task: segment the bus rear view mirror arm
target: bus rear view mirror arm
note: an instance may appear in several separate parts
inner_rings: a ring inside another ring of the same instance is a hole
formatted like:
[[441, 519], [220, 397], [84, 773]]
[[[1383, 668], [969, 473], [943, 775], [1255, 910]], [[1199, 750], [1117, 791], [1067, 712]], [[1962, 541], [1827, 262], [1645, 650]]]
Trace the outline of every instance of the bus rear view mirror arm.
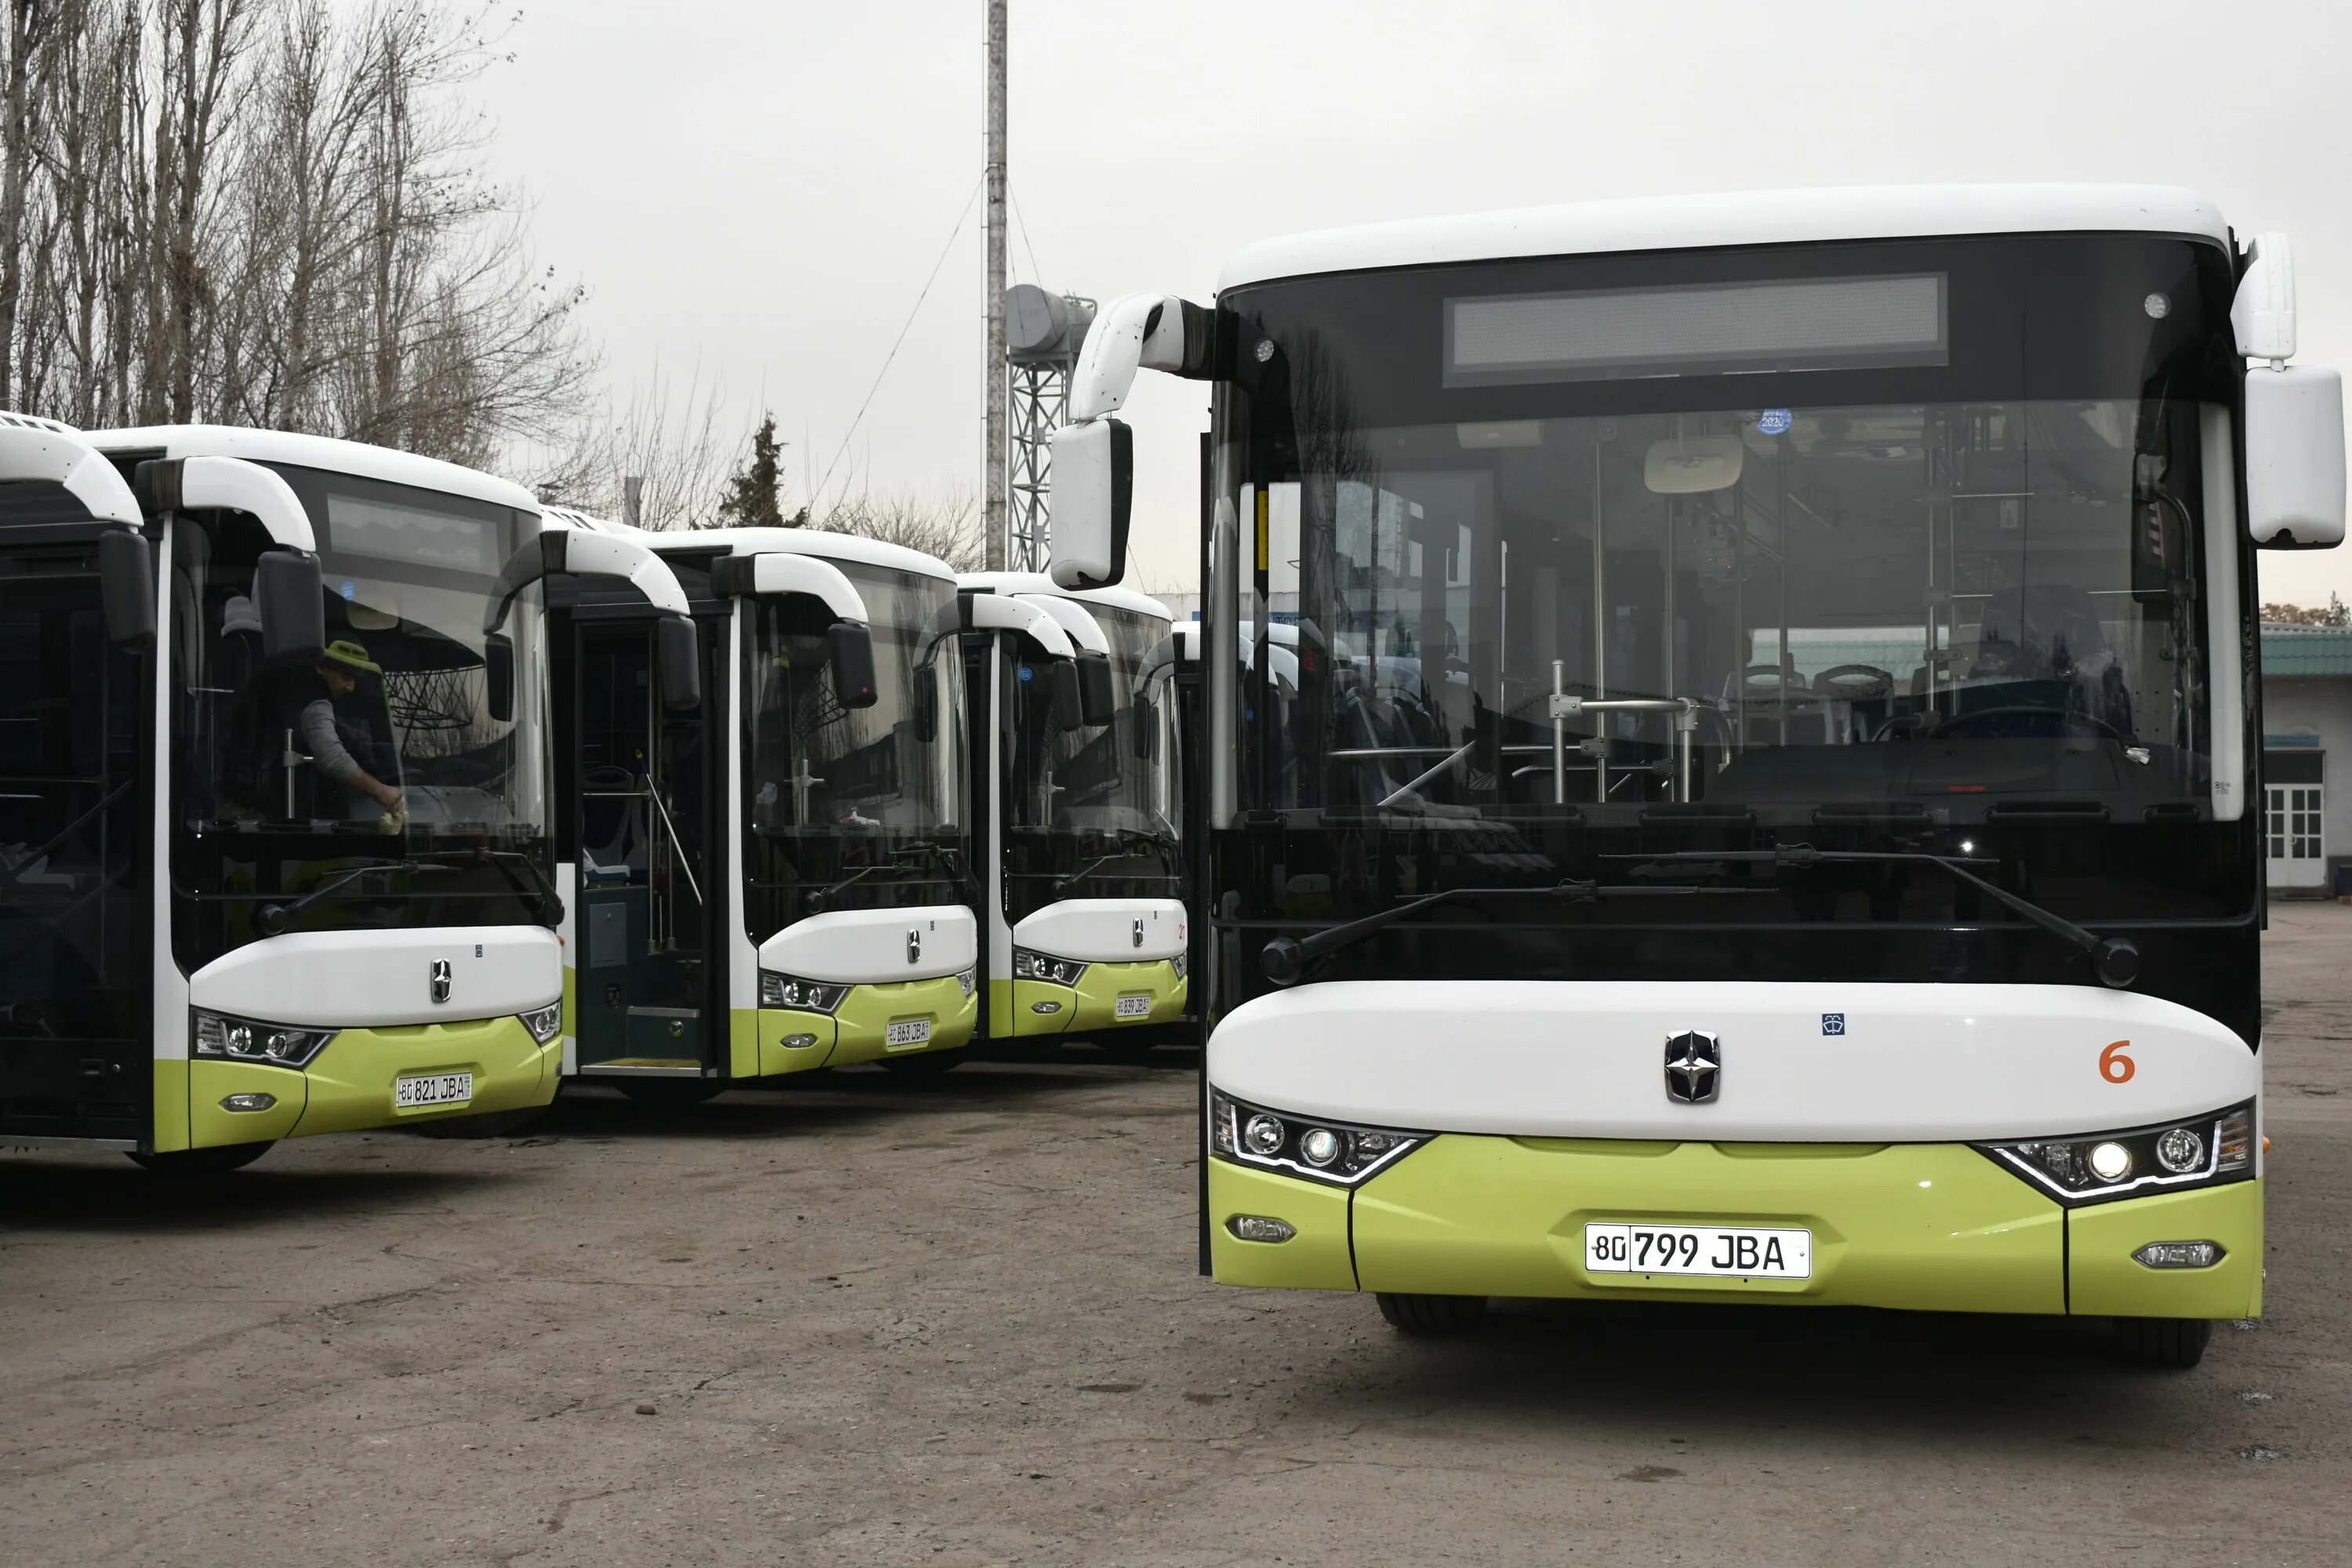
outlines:
[[514, 598], [525, 588], [549, 575], [588, 575], [615, 577], [630, 583], [656, 608], [681, 617], [690, 616], [690, 607], [675, 575], [656, 553], [632, 541], [616, 535], [566, 529], [548, 529], [520, 548], [505, 562], [492, 588], [483, 625], [485, 634], [500, 630]]
[[1123, 579], [1133, 481], [1132, 434], [1115, 416], [1131, 392], [1138, 370], [1153, 369], [1188, 379], [1208, 379], [1214, 372], [1218, 317], [1214, 311], [1173, 296], [1134, 294], [1114, 300], [1092, 323], [1072, 379], [1068, 406], [1071, 424], [1055, 432], [1052, 440], [1055, 483], [1052, 578], [1067, 590], [1114, 585]]
[[2289, 364], [2298, 348], [2296, 284], [2291, 247], [2284, 233], [2260, 233], [2247, 247], [2246, 261], [2231, 305], [2231, 321], [2240, 353], [2251, 362], [2245, 380], [2245, 450], [2248, 534], [2259, 547], [2284, 549], [2330, 548], [2345, 537], [2347, 489], [2341, 375], [2336, 370]]

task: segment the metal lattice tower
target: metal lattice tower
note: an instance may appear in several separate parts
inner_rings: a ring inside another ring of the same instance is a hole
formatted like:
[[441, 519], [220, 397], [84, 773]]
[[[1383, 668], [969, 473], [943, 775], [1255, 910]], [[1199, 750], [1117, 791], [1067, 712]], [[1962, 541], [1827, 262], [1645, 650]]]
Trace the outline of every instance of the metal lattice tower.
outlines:
[[1070, 379], [1097, 306], [1094, 300], [1072, 295], [1057, 296], [1030, 283], [1010, 289], [1005, 296], [1011, 400], [1007, 566], [1013, 571], [1044, 572], [1050, 557], [1050, 436], [1066, 418]]

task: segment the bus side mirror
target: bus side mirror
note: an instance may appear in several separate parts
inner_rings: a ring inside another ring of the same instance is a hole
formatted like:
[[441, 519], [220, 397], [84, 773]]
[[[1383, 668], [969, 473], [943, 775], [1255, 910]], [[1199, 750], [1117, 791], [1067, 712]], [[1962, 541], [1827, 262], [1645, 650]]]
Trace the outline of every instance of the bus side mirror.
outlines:
[[692, 619], [685, 616], [662, 616], [656, 623], [656, 656], [660, 669], [661, 698], [665, 709], [671, 713], [690, 712], [701, 705], [699, 637]]
[[1117, 584], [1124, 575], [1132, 497], [1133, 460], [1131, 430], [1121, 421], [1108, 416], [1087, 423], [1055, 429], [1051, 439], [1053, 486], [1051, 515], [1053, 554], [1050, 574], [1055, 584], [1068, 591]]
[[2330, 548], [2342, 542], [2346, 532], [2347, 485], [2342, 379], [2339, 372], [2308, 366], [2249, 367], [2245, 380], [2247, 528], [2257, 546], [2284, 549]]
[[142, 647], [152, 642], [157, 629], [156, 590], [152, 557], [146, 539], [128, 530], [110, 530], [100, 536], [99, 558], [103, 626], [110, 644], [122, 648]]
[[1047, 677], [1051, 684], [1051, 716], [1056, 728], [1065, 731], [1076, 730], [1084, 725], [1084, 704], [1076, 660], [1055, 658], [1046, 661]]
[[494, 721], [503, 722], [512, 721], [514, 702], [514, 649], [511, 640], [502, 633], [493, 633], [487, 637], [484, 648], [487, 713]]
[[264, 552], [257, 560], [252, 600], [261, 628], [262, 660], [271, 665], [309, 663], [321, 656], [327, 641], [320, 568], [317, 557], [276, 550]]
[[836, 698], [847, 709], [860, 709], [873, 707], [879, 700], [870, 629], [866, 625], [850, 621], [835, 622], [828, 634], [829, 659]]
[[1081, 721], [1088, 728], [1098, 728], [1110, 722], [1116, 714], [1116, 700], [1110, 662], [1103, 656], [1081, 650], [1074, 662], [1080, 691]]

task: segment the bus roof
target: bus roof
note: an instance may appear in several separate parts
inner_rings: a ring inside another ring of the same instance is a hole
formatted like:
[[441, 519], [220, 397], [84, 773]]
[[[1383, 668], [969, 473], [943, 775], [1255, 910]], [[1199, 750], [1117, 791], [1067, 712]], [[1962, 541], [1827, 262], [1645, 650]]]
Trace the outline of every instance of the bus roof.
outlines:
[[952, 580], [952, 569], [937, 558], [908, 547], [860, 536], [810, 528], [757, 527], [654, 531], [597, 517], [567, 506], [546, 507], [546, 517], [558, 524], [626, 536], [660, 553], [714, 551], [738, 556], [765, 553], [797, 553]]
[[981, 572], [958, 574], [959, 586], [989, 589], [1007, 594], [1041, 595], [1067, 599], [1172, 622], [1173, 616], [1162, 602], [1130, 589], [1117, 586], [1083, 590], [1065, 590], [1044, 574], [1007, 572]]
[[1564, 255], [1992, 234], [2137, 232], [2194, 236], [2227, 245], [2230, 232], [2216, 205], [2191, 190], [2163, 185], [2049, 184], [1843, 187], [1634, 198], [1516, 209], [1336, 228], [1257, 241], [1233, 254], [1219, 279], [1218, 292], [1274, 279], [1340, 272]]
[[161, 449], [165, 457], [221, 456], [344, 474], [457, 496], [537, 513], [540, 505], [530, 491], [514, 482], [442, 460], [362, 443], [314, 435], [224, 426], [189, 425], [88, 431], [81, 437], [104, 453]]

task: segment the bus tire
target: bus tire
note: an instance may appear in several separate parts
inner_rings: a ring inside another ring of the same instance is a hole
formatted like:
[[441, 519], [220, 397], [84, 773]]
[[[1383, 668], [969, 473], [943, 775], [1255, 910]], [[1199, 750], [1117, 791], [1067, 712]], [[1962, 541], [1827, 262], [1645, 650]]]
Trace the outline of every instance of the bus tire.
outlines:
[[688, 1109], [702, 1104], [728, 1089], [727, 1080], [712, 1078], [647, 1078], [644, 1079], [620, 1079], [613, 1083], [628, 1100], [648, 1108]]
[[256, 1142], [163, 1152], [130, 1152], [127, 1157], [145, 1170], [159, 1175], [205, 1177], [228, 1173], [251, 1164], [274, 1147], [275, 1140]]
[[1468, 1333], [1478, 1326], [1486, 1313], [1487, 1298], [1383, 1293], [1376, 1295], [1381, 1314], [1395, 1329], [1407, 1336], [1425, 1338], [1453, 1337]]
[[2201, 1361], [2210, 1342], [2212, 1327], [2210, 1320], [2125, 1318], [2115, 1321], [2118, 1338], [2126, 1358], [2146, 1365], [2184, 1369], [2195, 1367]]
[[937, 1079], [957, 1067], [963, 1058], [961, 1050], [940, 1051], [927, 1051], [908, 1056], [881, 1058], [877, 1064], [890, 1073], [915, 1080], [924, 1080]]

